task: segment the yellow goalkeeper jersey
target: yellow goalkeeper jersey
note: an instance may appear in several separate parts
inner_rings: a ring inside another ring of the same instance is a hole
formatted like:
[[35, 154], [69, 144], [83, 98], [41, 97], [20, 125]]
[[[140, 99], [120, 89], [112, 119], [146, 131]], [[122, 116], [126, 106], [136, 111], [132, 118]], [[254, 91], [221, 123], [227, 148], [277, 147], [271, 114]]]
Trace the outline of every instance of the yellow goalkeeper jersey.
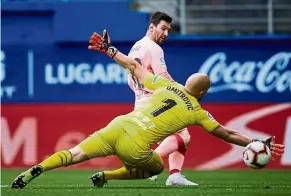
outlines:
[[210, 132], [220, 124], [212, 117], [210, 113], [202, 108], [195, 97], [191, 96], [184, 90], [184, 86], [176, 82], [172, 82], [163, 77], [151, 74], [150, 74], [145, 78], [144, 86], [149, 89], [153, 90], [153, 94], [144, 105], [140, 107], [136, 110], [128, 114], [121, 117], [123, 121], [119, 121], [128, 134], [144, 143], [151, 145], [176, 132], [190, 125], [200, 125], [206, 130]]

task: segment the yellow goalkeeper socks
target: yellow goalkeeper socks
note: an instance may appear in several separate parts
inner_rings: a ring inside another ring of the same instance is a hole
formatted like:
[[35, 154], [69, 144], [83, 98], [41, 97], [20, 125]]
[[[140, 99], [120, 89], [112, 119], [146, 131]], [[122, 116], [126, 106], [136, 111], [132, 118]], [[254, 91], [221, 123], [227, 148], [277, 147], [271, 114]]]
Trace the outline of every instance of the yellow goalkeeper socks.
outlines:
[[110, 171], [104, 171], [105, 179], [106, 180], [118, 179], [120, 180], [137, 179], [144, 179], [152, 176], [150, 172], [143, 171], [139, 169], [134, 169], [128, 170], [124, 167], [121, 168], [116, 170]]
[[71, 164], [72, 160], [72, 156], [70, 152], [66, 150], [62, 150], [64, 151], [59, 151], [55, 153], [49, 157], [39, 164], [42, 168], [43, 173], [45, 171], [46, 171], [57, 168], [64, 166], [67, 166]]

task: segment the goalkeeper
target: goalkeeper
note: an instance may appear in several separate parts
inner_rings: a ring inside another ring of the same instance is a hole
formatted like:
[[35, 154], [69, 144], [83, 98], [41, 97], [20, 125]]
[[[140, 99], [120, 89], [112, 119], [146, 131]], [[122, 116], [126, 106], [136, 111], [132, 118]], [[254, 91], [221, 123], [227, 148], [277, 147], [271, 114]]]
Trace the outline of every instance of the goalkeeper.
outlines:
[[[175, 82], [170, 81], [162, 77], [153, 75], [131, 58], [118, 51], [115, 47], [111, 46], [109, 34], [104, 29], [103, 37], [96, 33], [91, 36], [89, 49], [99, 51], [105, 53], [136, 77], [139, 83], [143, 85], [147, 88], [153, 90], [153, 94], [149, 99], [142, 107], [128, 114], [117, 117], [110, 122], [106, 127], [94, 133], [75, 147], [68, 150], [59, 151], [49, 157], [40, 163], [17, 176], [10, 187], [15, 188], [23, 188], [32, 180], [44, 172], [54, 169], [75, 164], [97, 157], [103, 157], [111, 155], [116, 155], [122, 162], [125, 167], [111, 171], [105, 171], [94, 174], [91, 178], [95, 186], [103, 187], [107, 180], [116, 179], [124, 180], [133, 179], [144, 179], [158, 174], [162, 172], [164, 168], [163, 162], [160, 156], [154, 151], [150, 150], [151, 145], [176, 132], [190, 125], [198, 125], [202, 127], [211, 134], [227, 142], [242, 146], [246, 146], [254, 139], [235, 131], [227, 128], [221, 125], [205, 110], [198, 103], [206, 93], [210, 86], [210, 81], [207, 75], [197, 73], [190, 76], [186, 82], [185, 86]], [[280, 144], [275, 144], [272, 137], [265, 141], [262, 141], [270, 147], [272, 155], [279, 156], [284, 152], [284, 145]]]

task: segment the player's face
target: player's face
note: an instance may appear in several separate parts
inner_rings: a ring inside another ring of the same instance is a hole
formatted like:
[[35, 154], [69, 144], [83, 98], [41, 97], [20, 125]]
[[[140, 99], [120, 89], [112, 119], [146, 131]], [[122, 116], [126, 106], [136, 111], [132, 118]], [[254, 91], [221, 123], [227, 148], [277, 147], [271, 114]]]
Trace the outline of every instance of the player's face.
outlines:
[[161, 44], [165, 41], [168, 36], [169, 31], [171, 28], [171, 27], [170, 23], [167, 22], [163, 20], [161, 20], [159, 24], [154, 28], [155, 34], [155, 40], [157, 44]]

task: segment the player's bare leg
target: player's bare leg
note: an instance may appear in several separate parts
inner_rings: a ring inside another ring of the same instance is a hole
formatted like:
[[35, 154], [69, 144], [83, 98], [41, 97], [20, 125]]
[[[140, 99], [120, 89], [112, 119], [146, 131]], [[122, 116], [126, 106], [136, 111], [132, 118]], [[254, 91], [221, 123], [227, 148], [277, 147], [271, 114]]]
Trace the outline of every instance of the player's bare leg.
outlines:
[[170, 174], [166, 182], [166, 185], [173, 186], [185, 186], [189, 185], [192, 186], [199, 185], [186, 179], [184, 175], [181, 174], [181, 172], [183, 165], [185, 157], [186, 147], [189, 144], [190, 140], [190, 135], [187, 129], [183, 129], [183, 130], [176, 134], [168, 137], [164, 140], [162, 142], [157, 148], [155, 151], [161, 156], [163, 157], [169, 154], [169, 164]]
[[79, 146], [77, 146], [69, 150], [58, 151], [46, 159], [42, 162], [36, 165], [17, 176], [12, 183], [11, 188], [18, 189], [24, 188], [27, 184], [42, 173], [53, 169], [79, 163], [89, 159], [88, 158], [88, 157]]

